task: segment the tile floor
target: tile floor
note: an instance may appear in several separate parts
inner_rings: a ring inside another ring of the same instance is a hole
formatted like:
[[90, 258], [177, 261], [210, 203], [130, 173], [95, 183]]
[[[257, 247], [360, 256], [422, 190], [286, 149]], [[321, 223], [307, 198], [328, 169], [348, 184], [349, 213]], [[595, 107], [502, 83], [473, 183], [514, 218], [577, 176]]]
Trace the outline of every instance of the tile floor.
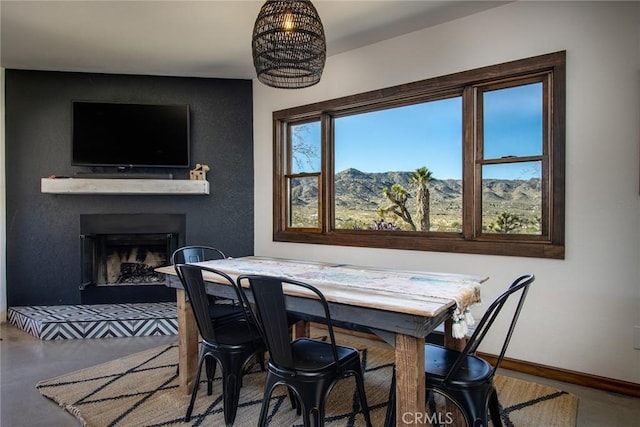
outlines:
[[[7, 323], [3, 323], [0, 328], [0, 427], [76, 427], [80, 425], [78, 421], [51, 401], [41, 396], [34, 386], [39, 381], [112, 360], [130, 354], [161, 345], [176, 342], [176, 336], [162, 336], [64, 340], [41, 340]], [[577, 424], [578, 427], [624, 427], [637, 426], [640, 419], [640, 399], [596, 390], [588, 388], [502, 370], [503, 374], [511, 375], [556, 387], [577, 395], [580, 399]]]

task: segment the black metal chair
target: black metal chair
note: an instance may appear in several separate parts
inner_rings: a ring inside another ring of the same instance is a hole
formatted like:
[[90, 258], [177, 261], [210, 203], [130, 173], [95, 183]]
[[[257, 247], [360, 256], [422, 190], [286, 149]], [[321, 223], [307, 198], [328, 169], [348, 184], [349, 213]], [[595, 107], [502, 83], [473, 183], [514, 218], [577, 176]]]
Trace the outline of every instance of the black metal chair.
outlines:
[[[530, 285], [535, 279], [535, 275], [527, 274], [515, 279], [506, 291], [496, 298], [488, 308], [461, 352], [432, 344], [425, 344], [425, 365], [427, 410], [436, 413], [433, 396], [435, 392], [454, 402], [464, 416], [467, 426], [487, 426], [490, 413], [493, 426], [501, 426], [498, 397], [493, 382], [495, 373], [502, 363]], [[509, 298], [520, 293], [518, 302], [514, 309], [512, 318], [500, 351], [494, 366], [474, 354]], [[395, 378], [393, 378], [387, 415], [385, 422], [386, 426], [395, 425]]]
[[231, 320], [223, 322], [213, 322], [209, 311], [218, 309], [219, 304], [211, 304], [206, 293], [203, 272], [213, 275], [217, 281], [226, 281], [233, 288], [240, 299], [239, 291], [232, 278], [220, 271], [199, 265], [177, 264], [176, 269], [179, 273], [190, 301], [201, 338], [199, 361], [190, 403], [185, 418], [186, 423], [190, 420], [198, 390], [203, 362], [206, 362], [207, 388], [208, 395], [212, 395], [212, 386], [217, 364], [220, 364], [222, 372], [223, 404], [225, 423], [228, 427], [233, 424], [236, 416], [243, 373], [247, 365], [255, 355], [264, 371], [264, 355], [266, 348], [250, 312], [245, 312], [241, 305], [242, 319]]
[[[220, 250], [214, 247], [198, 245], [192, 245], [179, 248], [173, 252], [171, 259], [172, 265], [197, 263], [209, 260], [222, 259], [226, 258], [225, 254]], [[229, 320], [240, 319], [244, 316], [241, 308], [237, 300], [222, 298], [211, 295], [207, 295], [208, 298], [212, 304], [216, 304], [215, 310], [210, 313], [211, 317], [214, 322]], [[176, 270], [178, 277], [183, 281], [180, 272]]]
[[[324, 426], [326, 400], [331, 389], [338, 380], [351, 376], [355, 377], [361, 409], [368, 426], [371, 426], [368, 404], [366, 398], [361, 360], [357, 349], [336, 344], [328, 303], [321, 292], [309, 284], [284, 278], [256, 275], [241, 275], [237, 280], [245, 306], [252, 308], [270, 355], [259, 422], [259, 426], [265, 426], [271, 394], [277, 385], [287, 385], [292, 405], [303, 418], [304, 426]], [[299, 338], [292, 341], [289, 332], [289, 323], [283, 286], [294, 287], [307, 294], [311, 293], [319, 305], [320, 317], [327, 327], [330, 342], [313, 340], [308, 338]], [[248, 292], [245, 287], [250, 289], [254, 304], [249, 306]]]
[[172, 253], [172, 264], [186, 264], [199, 262], [216, 259], [222, 259], [226, 258], [225, 254], [220, 250], [214, 247], [198, 245], [182, 246]]

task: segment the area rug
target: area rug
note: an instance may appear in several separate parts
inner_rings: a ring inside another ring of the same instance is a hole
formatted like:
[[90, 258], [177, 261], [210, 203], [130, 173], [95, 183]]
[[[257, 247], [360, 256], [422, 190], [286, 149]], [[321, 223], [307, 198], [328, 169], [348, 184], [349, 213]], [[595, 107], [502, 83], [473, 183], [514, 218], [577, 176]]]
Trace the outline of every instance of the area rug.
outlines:
[[[156, 348], [38, 383], [36, 387], [42, 395], [56, 402], [86, 426], [95, 427], [185, 426], [224, 425], [220, 383], [215, 381], [212, 396], [207, 396], [205, 383], [201, 384], [191, 421], [185, 424], [184, 417], [190, 396], [179, 391], [177, 384], [177, 345]], [[498, 376], [496, 380], [502, 412], [503, 423], [507, 426], [575, 426], [578, 400], [575, 396], [556, 389], [504, 376]], [[359, 348], [365, 370], [366, 391], [373, 425], [378, 427], [384, 424], [393, 365], [394, 350], [384, 344], [367, 341], [345, 342], [340, 343]], [[341, 427], [366, 425], [359, 408], [353, 377], [338, 382], [330, 394], [326, 417], [326, 426]], [[255, 364], [244, 377], [235, 426], [256, 426], [263, 395], [264, 374]], [[271, 399], [268, 426], [302, 426], [302, 420], [291, 407], [285, 387], [277, 387]]]

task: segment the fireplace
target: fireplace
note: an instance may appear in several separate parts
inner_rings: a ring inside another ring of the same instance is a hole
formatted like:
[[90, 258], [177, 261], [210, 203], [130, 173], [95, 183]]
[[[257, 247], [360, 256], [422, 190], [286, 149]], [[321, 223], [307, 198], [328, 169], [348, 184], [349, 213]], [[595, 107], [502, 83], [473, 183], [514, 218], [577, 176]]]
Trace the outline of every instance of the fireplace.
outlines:
[[[80, 254], [82, 303], [141, 302], [158, 302], [172, 299], [173, 295], [165, 285], [165, 277], [153, 271], [158, 267], [169, 264], [172, 252], [183, 244], [185, 229], [185, 215], [177, 214], [89, 214], [80, 216], [80, 235], [81, 249]], [[169, 298], [165, 297], [169, 291]]]
[[87, 286], [94, 285], [98, 286], [143, 284], [154, 283], [164, 283], [163, 276], [155, 273], [154, 269], [170, 262], [170, 255], [177, 247], [178, 233], [157, 234], [153, 233], [138, 233], [134, 234], [81, 234], [82, 258], [81, 263], [83, 267], [81, 289]]

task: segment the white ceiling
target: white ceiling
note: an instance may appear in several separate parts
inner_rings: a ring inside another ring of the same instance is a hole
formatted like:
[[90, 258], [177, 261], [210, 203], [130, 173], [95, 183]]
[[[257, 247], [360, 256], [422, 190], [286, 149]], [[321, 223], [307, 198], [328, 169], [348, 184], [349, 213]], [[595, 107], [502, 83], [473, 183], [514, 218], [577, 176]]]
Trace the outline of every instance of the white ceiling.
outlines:
[[[43, 70], [232, 78], [254, 78], [251, 52], [251, 31], [263, 1], [22, 1], [0, 0], [0, 63], [4, 68]], [[325, 28], [328, 56], [489, 9], [509, 2], [493, 1], [368, 0], [313, 0]]]

